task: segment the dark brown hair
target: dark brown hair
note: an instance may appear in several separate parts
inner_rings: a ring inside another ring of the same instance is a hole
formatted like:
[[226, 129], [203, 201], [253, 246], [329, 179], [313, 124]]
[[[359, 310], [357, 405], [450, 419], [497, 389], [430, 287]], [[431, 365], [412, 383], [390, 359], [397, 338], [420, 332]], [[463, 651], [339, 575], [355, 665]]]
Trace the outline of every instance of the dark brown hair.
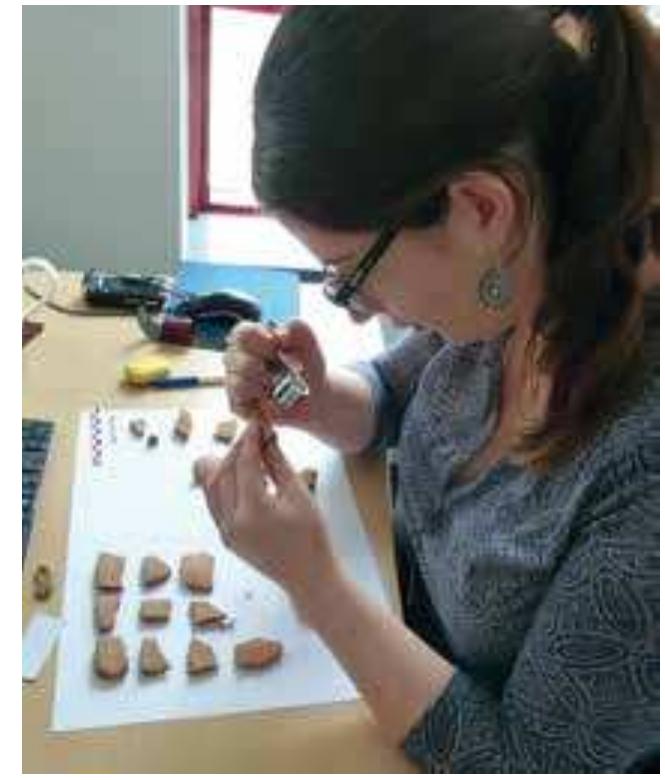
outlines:
[[[282, 211], [330, 229], [378, 228], [409, 215], [408, 225], [426, 225], [444, 217], [441, 183], [471, 168], [519, 169], [528, 183], [530, 212], [540, 214], [546, 238], [545, 297], [534, 329], [546, 345], [539, 363], [553, 377], [553, 390], [545, 422], [523, 442], [528, 461], [547, 466], [585, 441], [623, 396], [640, 356], [642, 317], [635, 276], [650, 239], [648, 227], [657, 185], [659, 118], [659, 37], [636, 6], [299, 6], [284, 15], [265, 54], [255, 88], [254, 186], [258, 199], [269, 209]], [[588, 51], [580, 52], [553, 31], [553, 20], [568, 12], [588, 29]]]

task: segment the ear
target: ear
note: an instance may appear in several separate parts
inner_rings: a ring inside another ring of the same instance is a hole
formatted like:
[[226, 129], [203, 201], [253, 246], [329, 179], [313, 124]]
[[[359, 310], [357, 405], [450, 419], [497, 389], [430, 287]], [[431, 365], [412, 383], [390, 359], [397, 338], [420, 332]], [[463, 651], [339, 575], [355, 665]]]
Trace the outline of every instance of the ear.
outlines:
[[518, 227], [517, 222], [518, 208], [517, 193], [505, 179], [498, 175], [488, 171], [467, 172], [453, 181], [448, 189], [451, 210], [464, 225], [466, 229], [475, 234], [475, 238], [481, 245], [492, 249], [508, 260], [510, 254], [509, 249], [513, 242]]

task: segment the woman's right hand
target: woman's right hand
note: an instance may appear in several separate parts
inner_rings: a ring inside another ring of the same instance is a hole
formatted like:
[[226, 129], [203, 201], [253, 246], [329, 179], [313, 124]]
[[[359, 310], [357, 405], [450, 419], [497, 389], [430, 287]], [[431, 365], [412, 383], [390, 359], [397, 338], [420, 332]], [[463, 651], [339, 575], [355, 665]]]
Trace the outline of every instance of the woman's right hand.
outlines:
[[[296, 320], [272, 330], [261, 323], [243, 322], [234, 328], [229, 337], [228, 344], [223, 356], [226, 376], [226, 385], [231, 410], [240, 417], [247, 419], [254, 417], [259, 406], [276, 423], [306, 426], [310, 422], [316, 423], [321, 415], [326, 383], [325, 361], [319, 344], [311, 328], [302, 321]], [[274, 380], [274, 363], [281, 358], [299, 369], [309, 388], [309, 395], [285, 410], [271, 399], [272, 384]]]

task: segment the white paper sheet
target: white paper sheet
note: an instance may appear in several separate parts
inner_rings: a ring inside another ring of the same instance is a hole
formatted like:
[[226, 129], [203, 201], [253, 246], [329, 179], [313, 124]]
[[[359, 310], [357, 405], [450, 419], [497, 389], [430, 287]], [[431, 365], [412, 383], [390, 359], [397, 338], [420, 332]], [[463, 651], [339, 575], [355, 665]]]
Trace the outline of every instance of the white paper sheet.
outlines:
[[[191, 489], [192, 462], [204, 452], [224, 453], [226, 446], [213, 443], [211, 436], [216, 421], [228, 416], [221, 404], [217, 411], [194, 411], [194, 434], [186, 445], [173, 441], [171, 434], [177, 409], [141, 411], [121, 410], [93, 410], [81, 414], [73, 495], [63, 616], [65, 623], [59, 646], [52, 729], [64, 731], [176, 718], [191, 718], [256, 710], [318, 704], [357, 698], [355, 687], [317, 636], [299, 621], [285, 593], [222, 546], [200, 491]], [[339, 455], [301, 432], [280, 431], [280, 443], [297, 467], [313, 466], [319, 473], [317, 498], [328, 521], [331, 538], [348, 571], [374, 599], [387, 603], [384, 588]], [[191, 681], [186, 674], [185, 656], [192, 633], [186, 612], [191, 596], [178, 582], [177, 571], [180, 555], [205, 550], [216, 556], [214, 591], [209, 598], [236, 618], [232, 629], [198, 634], [213, 646], [219, 660], [218, 674]], [[105, 683], [94, 676], [91, 663], [96, 637], [93, 621], [93, 574], [97, 556], [102, 551], [126, 555], [125, 586], [115, 632], [126, 641], [130, 670], [120, 683]], [[139, 625], [137, 615], [142, 593], [137, 579], [141, 557], [150, 554], [159, 555], [173, 567], [172, 579], [148, 594], [173, 600], [172, 618], [167, 626], [148, 630]], [[232, 667], [232, 645], [257, 634], [281, 640], [286, 651], [280, 664], [259, 673], [239, 673]], [[156, 636], [172, 667], [165, 677], [146, 681], [138, 674], [138, 651], [143, 636]], [[148, 431], [157, 433], [161, 444], [151, 451], [127, 431], [130, 419], [144, 417]]]

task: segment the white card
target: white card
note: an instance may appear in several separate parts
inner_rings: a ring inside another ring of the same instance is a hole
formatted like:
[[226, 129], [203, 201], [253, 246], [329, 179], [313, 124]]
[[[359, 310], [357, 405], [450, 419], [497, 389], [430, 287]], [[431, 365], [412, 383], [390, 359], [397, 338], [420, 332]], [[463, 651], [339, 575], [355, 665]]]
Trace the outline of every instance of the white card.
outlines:
[[[192, 462], [207, 452], [221, 457], [229, 448], [211, 438], [217, 422], [229, 414], [226, 410], [193, 409], [193, 430], [187, 444], [173, 439], [171, 434], [178, 409], [146, 410], [112, 409], [82, 413], [79, 435], [63, 608], [64, 627], [59, 642], [52, 728], [56, 732], [160, 720], [191, 718], [347, 701], [359, 698], [354, 685], [318, 636], [301, 622], [286, 593], [223, 545], [200, 490], [191, 490]], [[333, 547], [349, 573], [376, 603], [388, 603], [374, 556], [339, 455], [299, 430], [279, 430], [279, 442], [296, 468], [313, 467], [318, 473], [316, 495]], [[234, 618], [233, 628], [205, 635], [219, 661], [218, 673], [193, 681], [186, 672], [186, 656], [192, 631], [188, 615], [190, 595], [176, 574], [183, 553], [206, 551], [215, 558], [213, 591], [206, 597]], [[130, 670], [122, 679], [111, 684], [94, 676], [91, 664], [95, 649], [93, 577], [99, 552], [111, 552], [125, 557], [124, 588], [114, 631], [125, 643]], [[137, 660], [146, 630], [136, 618], [143, 593], [140, 584], [141, 557], [155, 553], [170, 565], [174, 574], [157, 591], [173, 603], [170, 622], [154, 631], [172, 668], [159, 680], [145, 680], [139, 673]], [[285, 649], [280, 663], [255, 676], [238, 671], [233, 662], [234, 644], [260, 635], [280, 641]], [[151, 449], [129, 433], [129, 422], [141, 414], [148, 431], [159, 436], [159, 446]]]
[[36, 680], [58, 637], [62, 626], [62, 619], [42, 612], [37, 612], [32, 618], [23, 638], [22, 655], [22, 680], [31, 682]]

